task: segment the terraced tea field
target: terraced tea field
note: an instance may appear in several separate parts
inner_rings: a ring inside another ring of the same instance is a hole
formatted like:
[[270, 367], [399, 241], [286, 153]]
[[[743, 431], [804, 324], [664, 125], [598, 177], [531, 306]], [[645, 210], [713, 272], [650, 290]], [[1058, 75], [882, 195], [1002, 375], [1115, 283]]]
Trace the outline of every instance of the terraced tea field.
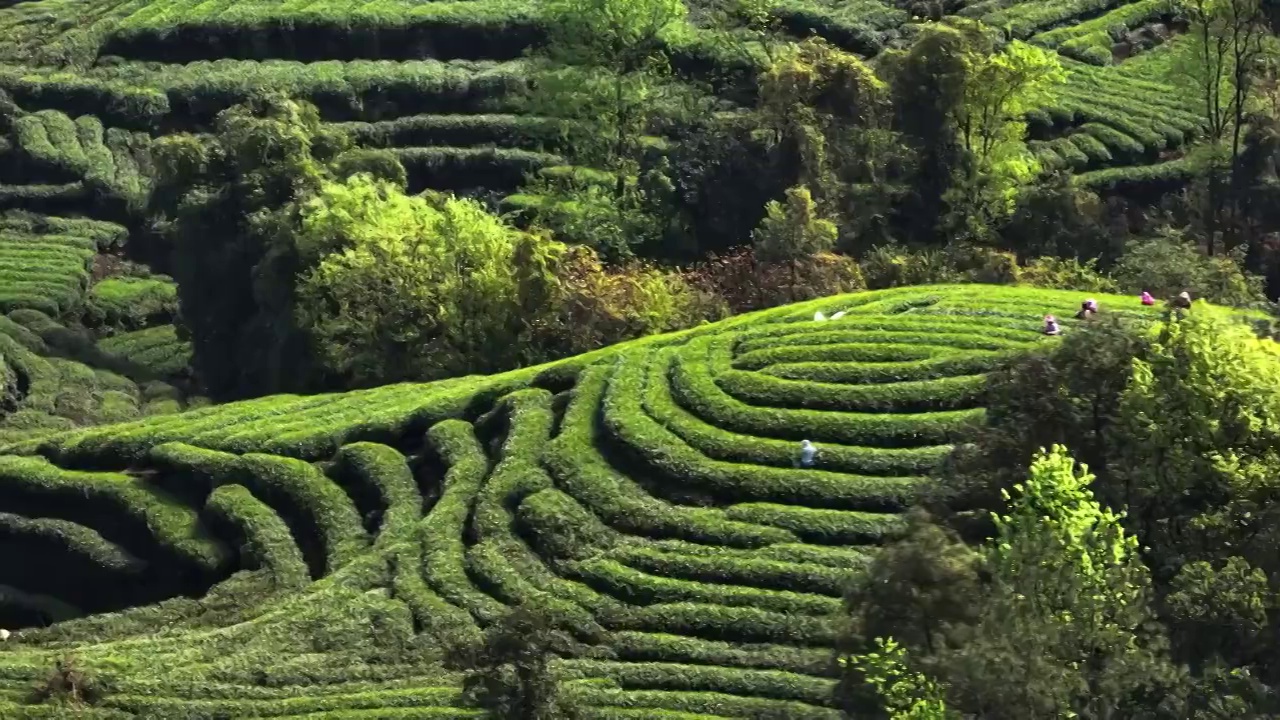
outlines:
[[[511, 194], [529, 173], [565, 163], [545, 118], [523, 116], [516, 98], [530, 76], [523, 54], [546, 34], [542, 5], [534, 0], [454, 0], [424, 3], [389, 0], [365, 3], [155, 0], [32, 0], [0, 6], [0, 88], [11, 97], [0, 100], [0, 161], [18, 170], [0, 176], [0, 206], [61, 213], [73, 208], [91, 216], [117, 220], [144, 201], [150, 189], [147, 148], [151, 137], [180, 130], [206, 130], [217, 112], [246, 98], [258, 87], [284, 91], [315, 101], [328, 121], [344, 123], [363, 144], [394, 148], [407, 166], [412, 187]], [[1105, 188], [1185, 180], [1190, 169], [1179, 158], [1203, 126], [1188, 97], [1168, 84], [1167, 43], [1148, 51], [1116, 41], [1119, 33], [1170, 20], [1167, 2], [1100, 0], [982, 0], [960, 11], [1020, 38], [1060, 51], [1070, 71], [1068, 84], [1051, 105], [1030, 113], [1033, 148], [1045, 166], [1077, 172], [1088, 185]], [[881, 0], [781, 0], [771, 11], [794, 38], [816, 33], [866, 57], [910, 41], [913, 20], [907, 9]], [[729, 63], [704, 26], [705, 2], [693, 0], [689, 24], [667, 37], [679, 69], [700, 72]]]
[[[1037, 332], [1045, 312], [1068, 318], [1082, 298], [1069, 292], [968, 285], [905, 288], [841, 296], [770, 310], [512, 373], [312, 397], [277, 396], [118, 424], [29, 437], [0, 451], [0, 627], [25, 628], [0, 645], [0, 717], [58, 717], [56, 708], [28, 704], [32, 687], [67, 653], [99, 684], [102, 696], [79, 717], [225, 718], [230, 717], [465, 717], [458, 677], [438, 665], [441, 638], [472, 636], [518, 603], [544, 609], [577, 643], [553, 665], [564, 691], [597, 718], [840, 717], [831, 704], [834, 621], [844, 586], [914, 501], [953, 494], [928, 475], [983, 419], [984, 375], [1003, 361], [1056, 341]], [[1105, 312], [1155, 318], [1136, 298], [1098, 296]], [[794, 466], [802, 438], [820, 447], [813, 469]]]

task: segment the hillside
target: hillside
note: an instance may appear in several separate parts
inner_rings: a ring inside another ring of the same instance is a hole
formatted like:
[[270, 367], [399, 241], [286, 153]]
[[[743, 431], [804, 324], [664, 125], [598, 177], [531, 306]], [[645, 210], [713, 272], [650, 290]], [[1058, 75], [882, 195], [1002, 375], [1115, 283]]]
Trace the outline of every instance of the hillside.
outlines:
[[[41, 0], [6, 4], [0, 11], [0, 88], [10, 97], [0, 104], [0, 166], [0, 208], [26, 208], [41, 212], [87, 212], [118, 220], [145, 200], [151, 185], [147, 147], [154, 137], [178, 131], [207, 131], [215, 114], [266, 87], [315, 102], [328, 121], [345, 125], [364, 145], [393, 148], [410, 173], [410, 187], [512, 194], [526, 174], [564, 163], [544, 119], [524, 114], [518, 95], [528, 76], [524, 54], [546, 31], [540, 3], [479, 0], [322, 6], [316, 4], [133, 2], [78, 3]], [[971, 3], [959, 13], [1061, 54], [1069, 78], [1050, 104], [1030, 112], [1032, 148], [1045, 166], [1083, 174], [1084, 184], [1099, 187], [1186, 179], [1181, 149], [1203, 129], [1193, 99], [1169, 86], [1168, 21], [1175, 15], [1165, 2], [1030, 1]], [[771, 9], [784, 31], [797, 38], [814, 33], [865, 57], [904, 43], [916, 32], [905, 4], [787, 0]], [[693, 74], [714, 74], [737, 63], [719, 51], [703, 19], [715, 3], [693, 3], [688, 26], [669, 39], [677, 65]]]
[[[903, 288], [861, 293], [786, 306], [514, 373], [311, 397], [276, 396], [113, 425], [56, 433], [7, 446], [0, 457], [0, 548], [0, 627], [29, 627], [0, 645], [0, 716], [59, 717], [57, 707], [27, 705], [32, 688], [67, 654], [104, 689], [99, 702], [76, 717], [460, 717], [459, 678], [438, 666], [440, 638], [471, 634], [520, 602], [544, 609], [577, 639], [574, 654], [553, 664], [564, 689], [599, 718], [840, 717], [831, 705], [833, 622], [844, 584], [880, 538], [901, 526], [901, 510], [928, 495], [948, 496], [927, 474], [983, 420], [984, 373], [1052, 339], [1038, 333], [1043, 314], [1069, 318], [1081, 299], [1076, 293], [978, 285]], [[1155, 318], [1135, 297], [1098, 296], [1106, 313]], [[792, 467], [801, 438], [821, 448], [812, 471]], [[845, 316], [816, 322], [816, 312]]]

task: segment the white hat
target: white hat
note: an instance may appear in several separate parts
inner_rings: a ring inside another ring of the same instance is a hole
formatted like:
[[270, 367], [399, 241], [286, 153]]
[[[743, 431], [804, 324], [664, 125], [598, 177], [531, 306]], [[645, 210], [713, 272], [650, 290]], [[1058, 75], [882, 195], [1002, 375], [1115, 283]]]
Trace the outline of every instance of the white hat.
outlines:
[[1184, 291], [1179, 294], [1179, 298], [1183, 299], [1190, 300], [1190, 296], [1188, 292]]

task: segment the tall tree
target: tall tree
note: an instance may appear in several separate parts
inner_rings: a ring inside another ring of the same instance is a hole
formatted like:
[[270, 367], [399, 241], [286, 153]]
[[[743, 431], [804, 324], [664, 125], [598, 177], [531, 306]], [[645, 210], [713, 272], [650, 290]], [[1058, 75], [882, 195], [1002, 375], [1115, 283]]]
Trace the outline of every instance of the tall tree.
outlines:
[[[678, 109], [689, 99], [672, 80], [667, 41], [684, 26], [687, 10], [682, 0], [547, 0], [545, 7], [549, 25], [548, 40], [540, 52], [529, 105], [532, 112], [560, 119], [573, 163], [602, 172], [604, 176], [588, 173], [566, 173], [533, 183], [532, 191], [547, 200], [542, 218], [554, 228], [580, 207], [589, 219], [576, 231], [580, 238], [602, 250], [625, 257], [632, 245], [656, 239], [663, 227], [654, 210], [665, 202], [664, 192], [672, 191], [662, 167], [648, 162], [647, 155], [659, 115]], [[591, 232], [591, 225], [605, 225], [601, 232]], [[594, 187], [603, 186], [608, 192], [597, 192]]]
[[1181, 9], [1193, 25], [1182, 48], [1181, 61], [1175, 64], [1175, 80], [1194, 93], [1205, 119], [1209, 149], [1206, 201], [1206, 241], [1209, 254], [1214, 254], [1219, 231], [1234, 237], [1235, 208], [1239, 200], [1238, 168], [1247, 117], [1256, 88], [1256, 74], [1270, 38], [1264, 3], [1260, 0], [1182, 0]]
[[790, 265], [792, 293], [794, 297], [797, 264], [807, 258], [831, 249], [837, 239], [838, 233], [835, 223], [822, 217], [807, 187], [799, 186], [786, 190], [786, 204], [771, 200], [766, 207], [766, 216], [753, 234], [753, 246], [758, 260], [769, 263], [784, 263]]

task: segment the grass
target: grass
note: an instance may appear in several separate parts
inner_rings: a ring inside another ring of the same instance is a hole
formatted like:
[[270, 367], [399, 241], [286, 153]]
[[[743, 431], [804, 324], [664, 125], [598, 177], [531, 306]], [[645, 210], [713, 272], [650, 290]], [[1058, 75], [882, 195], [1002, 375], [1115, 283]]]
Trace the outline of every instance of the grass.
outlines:
[[[1037, 333], [1042, 314], [1069, 318], [1080, 296], [1064, 291], [969, 285], [901, 288], [830, 298], [765, 311], [501, 375], [309, 397], [278, 396], [98, 427], [50, 432], [0, 448], [0, 537], [33, 551], [10, 564], [75, 562], [96, 580], [125, 574], [150, 593], [123, 610], [93, 604], [73, 583], [36, 583], [39, 573], [6, 571], [27, 583], [20, 602], [82, 617], [20, 631], [0, 652], [0, 688], [35, 682], [70, 650], [107, 691], [91, 710], [103, 716], [211, 717], [322, 714], [327, 717], [463, 717], [459, 678], [437, 665], [441, 636], [473, 636], [514, 604], [536, 605], [576, 638], [575, 650], [552, 664], [563, 688], [595, 717], [770, 716], [833, 718], [831, 655], [842, 589], [879, 543], [902, 526], [901, 510], [918, 498], [950, 496], [927, 474], [982, 416], [981, 377], [1003, 360], [1058, 341]], [[1098, 296], [1104, 312], [1155, 319], [1134, 297]], [[40, 717], [25, 695], [0, 693], [0, 714]], [[801, 436], [819, 443], [815, 468], [792, 466]], [[812, 321], [818, 311], [849, 313], [840, 320]]]

